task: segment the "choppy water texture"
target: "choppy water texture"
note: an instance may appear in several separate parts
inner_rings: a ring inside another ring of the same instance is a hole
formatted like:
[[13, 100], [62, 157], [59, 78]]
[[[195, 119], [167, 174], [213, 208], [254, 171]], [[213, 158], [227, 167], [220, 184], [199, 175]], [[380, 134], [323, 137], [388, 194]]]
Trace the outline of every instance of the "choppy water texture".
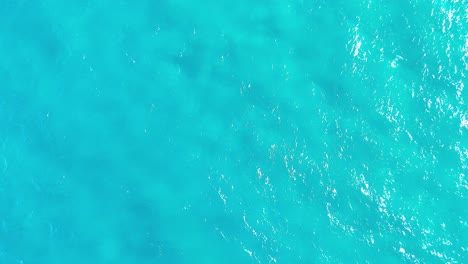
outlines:
[[129, 1], [24, 1], [2, 0], [0, 8], [0, 263], [413, 263], [468, 263], [468, 112], [467, 101], [468, 49], [468, 1], [461, 0], [283, 1]]

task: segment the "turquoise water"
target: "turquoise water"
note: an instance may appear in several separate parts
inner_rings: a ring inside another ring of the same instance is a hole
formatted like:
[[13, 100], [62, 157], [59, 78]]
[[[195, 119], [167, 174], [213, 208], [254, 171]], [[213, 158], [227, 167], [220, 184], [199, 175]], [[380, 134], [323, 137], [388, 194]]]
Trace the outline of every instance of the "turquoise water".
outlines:
[[468, 54], [468, 0], [401, 1], [387, 0], [287, 1], [156, 1], [142, 0], [100, 1], [2, 0], [0, 10], [0, 263], [407, 263], [468, 263], [468, 117], [467, 96]]

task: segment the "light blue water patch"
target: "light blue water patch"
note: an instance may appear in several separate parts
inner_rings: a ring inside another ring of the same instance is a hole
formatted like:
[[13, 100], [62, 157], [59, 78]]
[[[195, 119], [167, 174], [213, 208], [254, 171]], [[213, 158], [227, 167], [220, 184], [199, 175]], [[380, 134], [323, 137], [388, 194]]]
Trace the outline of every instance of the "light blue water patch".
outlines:
[[468, 20], [466, 14], [467, 0], [449, 1], [248, 1], [227, 2], [211, 1], [84, 1], [60, 2], [46, 1], [1, 1], [0, 12], [0, 263], [397, 263], [466, 263], [468, 240], [468, 121], [466, 79], [468, 68]]

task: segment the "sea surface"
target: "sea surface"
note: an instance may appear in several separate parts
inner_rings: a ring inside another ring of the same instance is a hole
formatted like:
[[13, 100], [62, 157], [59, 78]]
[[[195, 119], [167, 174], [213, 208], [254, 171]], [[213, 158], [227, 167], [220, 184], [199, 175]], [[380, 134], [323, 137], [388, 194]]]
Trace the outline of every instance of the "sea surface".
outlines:
[[0, 0], [0, 263], [10, 264], [95, 264], [272, 263], [468, 263], [468, 83], [468, 0], [245, 0], [231, 1], [209, 0], [95, 0]]

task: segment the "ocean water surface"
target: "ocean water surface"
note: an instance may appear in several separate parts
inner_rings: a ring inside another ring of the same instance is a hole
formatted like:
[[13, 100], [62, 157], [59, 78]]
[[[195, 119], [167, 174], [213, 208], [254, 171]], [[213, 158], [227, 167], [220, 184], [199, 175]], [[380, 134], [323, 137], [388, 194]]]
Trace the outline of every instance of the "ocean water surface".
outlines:
[[203, 1], [171, 0], [101, 1], [1, 0], [0, 9], [0, 263], [175, 263], [468, 263], [468, 93], [468, 0], [341, 0]]

